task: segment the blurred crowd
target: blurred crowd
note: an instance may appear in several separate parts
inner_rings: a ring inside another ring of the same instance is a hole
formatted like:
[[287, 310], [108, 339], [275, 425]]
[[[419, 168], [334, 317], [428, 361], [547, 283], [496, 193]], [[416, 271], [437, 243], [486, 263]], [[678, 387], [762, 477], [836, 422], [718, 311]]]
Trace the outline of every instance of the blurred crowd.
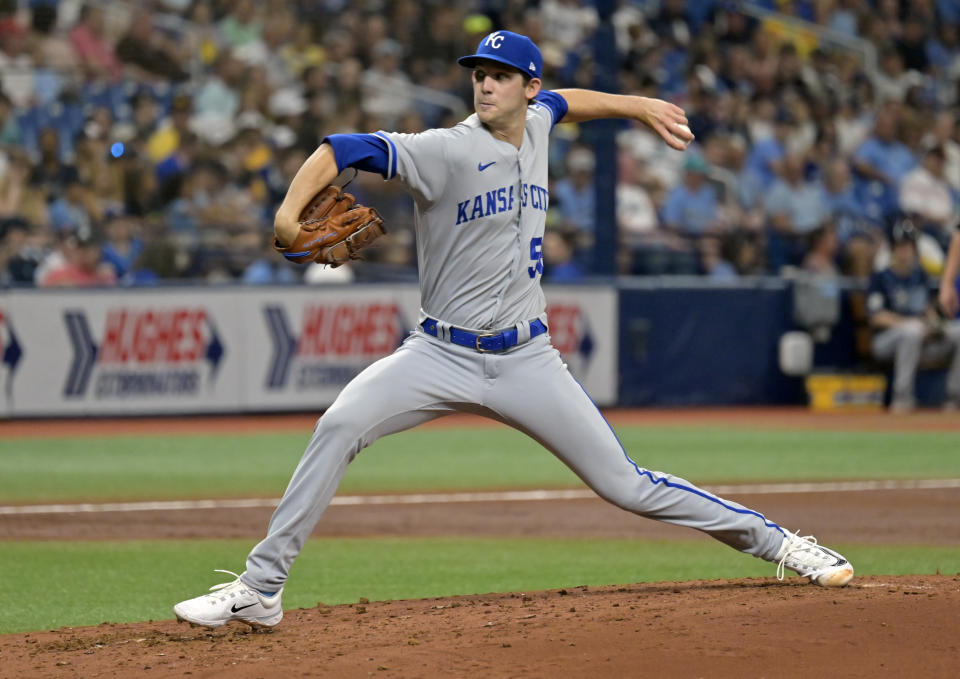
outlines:
[[[290, 266], [272, 251], [272, 215], [297, 169], [327, 133], [385, 130], [413, 131], [454, 124], [472, 111], [470, 81], [455, 59], [472, 51], [482, 36], [499, 27], [530, 35], [544, 53], [544, 88], [595, 87], [598, 74], [592, 39], [601, 21], [593, 6], [573, 0], [475, 0], [459, 3], [411, 0], [160, 0], [148, 1], [0, 0], [0, 285], [148, 285], [163, 279], [281, 283], [357, 278], [401, 280], [416, 276], [411, 202], [396, 184], [362, 172], [350, 189], [383, 213], [392, 233], [364, 262], [336, 269]], [[922, 232], [918, 248], [925, 267], [935, 274], [955, 220], [960, 192], [960, 4], [954, 0], [621, 0], [610, 19], [616, 42], [618, 91], [668, 99], [686, 108], [697, 141], [687, 152], [672, 151], [640, 123], [623, 123], [617, 135], [617, 226], [620, 274], [701, 274], [717, 279], [782, 272], [786, 266], [865, 279], [888, 258], [890, 226], [907, 214]], [[550, 207], [544, 249], [547, 280], [575, 280], [591, 273], [595, 220], [595, 160], [591, 125], [560, 124], [552, 136]]]

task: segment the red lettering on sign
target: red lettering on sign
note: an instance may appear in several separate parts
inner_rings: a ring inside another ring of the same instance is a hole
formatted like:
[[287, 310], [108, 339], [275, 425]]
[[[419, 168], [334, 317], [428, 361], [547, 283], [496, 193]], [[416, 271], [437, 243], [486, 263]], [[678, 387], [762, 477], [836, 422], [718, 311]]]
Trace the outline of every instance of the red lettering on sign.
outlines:
[[134, 323], [132, 350], [138, 363], [143, 363], [153, 362], [154, 341], [153, 343], [153, 331], [155, 326], [152, 312], [148, 311], [137, 317]]
[[371, 358], [387, 354], [395, 348], [399, 334], [399, 311], [396, 305], [372, 303], [330, 306], [309, 306], [304, 309], [302, 330], [298, 342], [298, 355], [305, 357], [352, 356]]
[[189, 357], [190, 345], [182, 346], [185, 340], [196, 344], [197, 340], [196, 336], [187, 336], [184, 330], [184, 325], [191, 314], [186, 310], [181, 309], [174, 311], [171, 315], [170, 322], [167, 332], [167, 351], [166, 360], [174, 363], [178, 363], [187, 360], [193, 360]]
[[126, 310], [122, 309], [108, 311], [106, 319], [104, 337], [100, 348], [99, 363], [122, 363], [127, 360], [123, 350], [123, 341], [122, 337], [126, 316]]
[[107, 312], [103, 341], [101, 345], [99, 359], [100, 363], [187, 363], [195, 361], [203, 356], [206, 342], [204, 333], [206, 314], [203, 309], [187, 309], [131, 311], [126, 309], [115, 309]]
[[192, 334], [188, 343], [182, 355], [182, 360], [187, 361], [195, 361], [204, 355], [205, 342], [204, 333], [204, 328], [206, 320], [205, 310], [198, 309], [191, 312], [187, 312], [188, 320], [192, 321]]
[[554, 347], [562, 354], [571, 354], [577, 351], [580, 341], [580, 323], [581, 311], [579, 306], [567, 304], [555, 304], [548, 307], [547, 312], [550, 336]]
[[324, 334], [322, 330], [326, 308], [322, 307], [307, 307], [304, 311], [303, 328], [298, 343], [297, 353], [301, 355], [305, 355], [312, 356], [321, 355], [325, 352], [320, 345]]
[[350, 348], [354, 308], [349, 306], [341, 306], [336, 309], [334, 316], [331, 341], [333, 354], [341, 356], [350, 354]]

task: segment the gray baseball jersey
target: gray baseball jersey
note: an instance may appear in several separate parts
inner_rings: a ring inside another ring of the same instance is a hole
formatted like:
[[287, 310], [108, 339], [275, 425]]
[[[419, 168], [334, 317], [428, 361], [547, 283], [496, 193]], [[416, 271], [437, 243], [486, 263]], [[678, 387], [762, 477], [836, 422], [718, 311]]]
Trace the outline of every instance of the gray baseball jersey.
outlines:
[[528, 107], [524, 137], [520, 149], [493, 137], [474, 114], [451, 129], [437, 129], [418, 134], [376, 133], [389, 143], [390, 170], [409, 190], [415, 201], [417, 246], [420, 269], [421, 305], [427, 315], [464, 328], [481, 329], [504, 328], [542, 315], [546, 305], [540, 282], [542, 263], [540, 251], [548, 205], [548, 137], [554, 113], [547, 106], [536, 103]]
[[[271, 520], [267, 537], [251, 551], [242, 580], [260, 591], [276, 591], [284, 585], [293, 562], [333, 496], [350, 461], [364, 448], [383, 436], [453, 412], [477, 413], [508, 424], [532, 437], [558, 457], [603, 498], [635, 514], [698, 529], [746, 553], [772, 560], [783, 542], [783, 529], [753, 510], [715, 496], [682, 479], [641, 467], [628, 456], [603, 416], [570, 373], [543, 330], [545, 300], [539, 284], [543, 268], [540, 252], [547, 207], [547, 147], [556, 107], [533, 103], [528, 109], [521, 148], [494, 138], [474, 115], [453, 128], [409, 135], [384, 133], [351, 140], [331, 139], [339, 165], [350, 164], [401, 180], [414, 197], [424, 319], [397, 351], [370, 366], [347, 385], [319, 422], [288, 487]], [[470, 330], [506, 330], [500, 352], [483, 352], [472, 344]]]

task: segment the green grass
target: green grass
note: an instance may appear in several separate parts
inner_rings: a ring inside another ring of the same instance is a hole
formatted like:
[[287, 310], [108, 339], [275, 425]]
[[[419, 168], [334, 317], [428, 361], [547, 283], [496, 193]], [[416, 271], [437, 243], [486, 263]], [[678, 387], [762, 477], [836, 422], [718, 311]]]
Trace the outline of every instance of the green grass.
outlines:
[[[218, 435], [0, 440], [0, 502], [37, 502], [88, 499], [122, 499], [280, 495], [310, 435], [304, 434]], [[667, 471], [700, 483], [722, 481], [960, 477], [960, 434], [933, 432], [784, 431], [726, 427], [618, 427], [618, 434], [633, 459], [646, 468]], [[581, 483], [573, 474], [537, 444], [513, 430], [499, 429], [420, 429], [385, 438], [360, 455], [348, 471], [340, 492], [387, 492], [450, 489], [575, 487]]]
[[[775, 567], [705, 540], [686, 542], [645, 542], [626, 540], [483, 539], [436, 538], [432, 539], [318, 539], [310, 542], [295, 565], [283, 602], [286, 609], [355, 602], [362, 596], [374, 601], [491, 592], [526, 591], [576, 586], [710, 578], [773, 577]], [[4, 542], [0, 551], [0, 572], [7, 576], [0, 616], [0, 633], [155, 619], [172, 619], [171, 604], [205, 592], [210, 585], [230, 579], [211, 571], [216, 568], [241, 569], [250, 541], [101, 542]], [[960, 573], [960, 548], [837, 545], [856, 565], [859, 574]]]

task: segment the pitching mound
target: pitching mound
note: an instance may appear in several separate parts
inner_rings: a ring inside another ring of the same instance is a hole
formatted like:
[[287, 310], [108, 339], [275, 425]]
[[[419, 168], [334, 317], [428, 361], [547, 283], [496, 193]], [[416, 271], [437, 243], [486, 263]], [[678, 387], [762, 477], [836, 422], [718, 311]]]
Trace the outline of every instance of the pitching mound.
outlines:
[[169, 621], [91, 627], [0, 637], [0, 675], [14, 677], [182, 676], [247, 678], [285, 676], [374, 677], [504, 677], [771, 676], [800, 677], [840, 675], [846, 677], [904, 676], [955, 677], [960, 648], [960, 576], [877, 576], [857, 579], [841, 591], [815, 588], [795, 577], [783, 583], [765, 579], [641, 584], [622, 587], [587, 588], [421, 600], [376, 602], [288, 611], [284, 621], [273, 632], [254, 632], [237, 623], [212, 632]]

